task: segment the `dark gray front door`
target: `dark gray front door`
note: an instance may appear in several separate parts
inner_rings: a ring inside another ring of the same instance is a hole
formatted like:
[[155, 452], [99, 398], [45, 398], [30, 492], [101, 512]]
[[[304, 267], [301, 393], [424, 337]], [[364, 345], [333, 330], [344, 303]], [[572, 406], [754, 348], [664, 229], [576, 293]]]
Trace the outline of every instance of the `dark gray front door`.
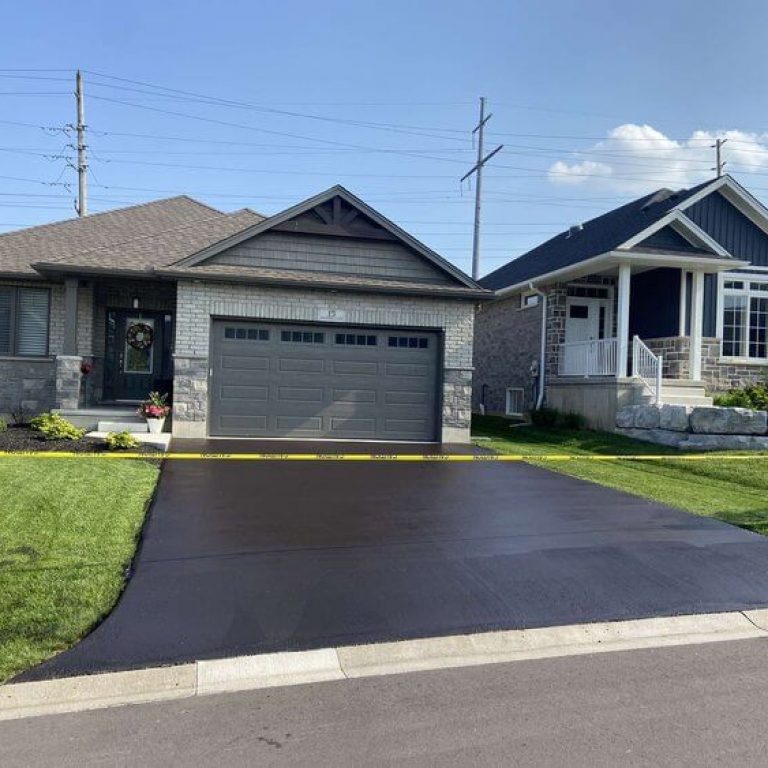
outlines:
[[213, 323], [211, 346], [212, 368], [210, 434], [220, 436], [323, 438], [433, 441], [437, 436], [438, 380], [440, 341], [439, 333], [385, 328], [340, 328], [323, 325], [298, 325], [220, 320]]
[[104, 400], [119, 400], [136, 401], [145, 399], [150, 390], [171, 394], [172, 376], [171, 348], [173, 320], [171, 313], [136, 310], [108, 310], [106, 321], [105, 365], [104, 376]]

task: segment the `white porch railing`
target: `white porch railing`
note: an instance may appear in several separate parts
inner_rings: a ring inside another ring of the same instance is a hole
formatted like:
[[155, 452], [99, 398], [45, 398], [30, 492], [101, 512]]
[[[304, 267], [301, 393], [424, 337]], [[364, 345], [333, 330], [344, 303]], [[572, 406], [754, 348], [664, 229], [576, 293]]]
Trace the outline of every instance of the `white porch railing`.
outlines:
[[642, 341], [636, 334], [633, 338], [632, 359], [632, 376], [640, 379], [649, 391], [656, 405], [661, 404], [662, 390], [662, 381], [663, 359], [662, 355], [655, 355]]
[[615, 337], [604, 339], [565, 343], [559, 346], [558, 374], [562, 376], [615, 376], [617, 372], [618, 350], [618, 341]]

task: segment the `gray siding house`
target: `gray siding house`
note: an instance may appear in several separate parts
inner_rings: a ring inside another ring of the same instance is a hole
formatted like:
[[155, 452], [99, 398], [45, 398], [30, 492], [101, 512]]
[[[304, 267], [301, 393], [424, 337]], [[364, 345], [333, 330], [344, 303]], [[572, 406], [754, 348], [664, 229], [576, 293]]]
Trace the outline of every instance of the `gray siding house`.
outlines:
[[491, 293], [342, 187], [337, 186], [268, 219], [248, 209], [226, 214], [184, 196], [0, 235], [0, 415], [21, 419], [54, 407], [83, 424], [103, 418], [112, 409], [131, 407], [154, 389], [173, 394], [172, 434], [190, 437], [226, 436], [435, 441], [468, 441], [471, 403], [473, 323], [475, 305]]
[[543, 405], [583, 414], [592, 426], [613, 429], [617, 407], [642, 402], [704, 404], [712, 402], [707, 395], [768, 376], [768, 210], [731, 177], [725, 176], [676, 193], [665, 188], [564, 232], [481, 279], [480, 284], [495, 292], [495, 300], [481, 307], [476, 318], [474, 408], [491, 413], [517, 415]]

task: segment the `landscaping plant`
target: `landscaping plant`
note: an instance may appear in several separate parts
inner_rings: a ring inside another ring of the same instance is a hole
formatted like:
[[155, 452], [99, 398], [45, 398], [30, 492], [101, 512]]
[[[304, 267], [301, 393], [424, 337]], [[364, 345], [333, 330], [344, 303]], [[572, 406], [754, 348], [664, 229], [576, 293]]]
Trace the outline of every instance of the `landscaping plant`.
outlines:
[[723, 407], [739, 407], [757, 410], [768, 410], [768, 380], [752, 384], [741, 388], [733, 389], [726, 393], [718, 395], [714, 397], [714, 404]]
[[156, 391], [149, 393], [148, 398], [139, 405], [138, 414], [148, 419], [162, 419], [168, 416], [170, 412], [170, 407], [167, 403], [168, 398], [168, 394], [162, 394]]
[[6, 422], [4, 419], [0, 418], [0, 433], [4, 432], [6, 431], [8, 427]]
[[108, 433], [105, 439], [106, 447], [110, 450], [126, 450], [138, 448], [140, 444], [136, 437], [127, 431], [113, 432]]
[[30, 424], [31, 428], [39, 432], [47, 440], [71, 440], [76, 441], [82, 439], [85, 434], [85, 430], [78, 428], [58, 414], [48, 412], [39, 415], [31, 420]]

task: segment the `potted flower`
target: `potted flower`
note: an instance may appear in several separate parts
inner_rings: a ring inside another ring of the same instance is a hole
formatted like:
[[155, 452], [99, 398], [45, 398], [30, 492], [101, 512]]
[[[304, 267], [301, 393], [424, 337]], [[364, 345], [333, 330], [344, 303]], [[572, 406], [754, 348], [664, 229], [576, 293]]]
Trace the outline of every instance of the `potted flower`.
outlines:
[[157, 392], [150, 392], [147, 399], [140, 406], [138, 410], [139, 415], [143, 415], [146, 420], [149, 432], [153, 434], [162, 432], [165, 420], [170, 412], [170, 407], [167, 403], [168, 395]]

